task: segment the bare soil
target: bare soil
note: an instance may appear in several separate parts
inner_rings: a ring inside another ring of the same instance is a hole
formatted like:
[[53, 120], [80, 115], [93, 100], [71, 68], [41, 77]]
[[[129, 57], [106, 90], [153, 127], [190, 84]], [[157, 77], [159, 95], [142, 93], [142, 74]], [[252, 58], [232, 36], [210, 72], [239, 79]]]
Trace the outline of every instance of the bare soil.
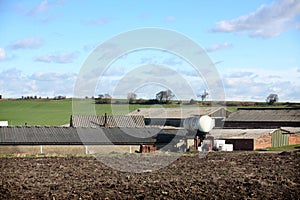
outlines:
[[142, 173], [119, 172], [103, 164], [94, 158], [77, 157], [17, 158], [0, 158], [0, 199], [154, 199], [268, 199], [298, 199], [300, 195], [300, 152], [268, 153], [246, 152], [213, 152], [202, 158], [192, 154], [181, 157], [170, 165], [157, 171]]

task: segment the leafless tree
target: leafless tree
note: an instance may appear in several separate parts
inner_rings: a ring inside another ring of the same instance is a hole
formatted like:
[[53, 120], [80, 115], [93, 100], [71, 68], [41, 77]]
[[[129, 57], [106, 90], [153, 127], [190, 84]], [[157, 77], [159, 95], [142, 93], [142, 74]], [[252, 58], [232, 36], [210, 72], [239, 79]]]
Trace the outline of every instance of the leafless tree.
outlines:
[[201, 97], [202, 103], [205, 99], [206, 101], [206, 99], [209, 94], [205, 89], [203, 93], [204, 94], [198, 95], [196, 96]]

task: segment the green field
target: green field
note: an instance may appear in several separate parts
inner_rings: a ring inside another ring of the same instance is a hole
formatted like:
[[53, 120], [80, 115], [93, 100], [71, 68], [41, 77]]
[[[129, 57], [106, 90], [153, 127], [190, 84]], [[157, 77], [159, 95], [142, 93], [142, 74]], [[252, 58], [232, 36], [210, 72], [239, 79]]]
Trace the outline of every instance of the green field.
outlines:
[[[70, 117], [72, 114], [72, 99], [68, 99], [64, 100], [6, 100], [0, 101], [0, 121], [8, 121], [9, 125], [25, 125], [25, 123], [28, 125], [50, 125], [59, 126], [64, 125], [69, 123]], [[140, 105], [132, 104], [134, 105], [122, 104], [93, 104], [95, 110], [98, 115], [104, 115], [104, 113], [119, 115], [126, 114], [138, 108], [152, 107], [156, 105]], [[164, 107], [179, 107], [179, 105], [164, 105]]]
[[29, 125], [61, 125], [69, 123], [70, 116], [72, 112], [72, 100], [62, 100], [61, 101], [55, 100], [9, 100], [0, 102], [0, 121], [8, 121], [9, 125], [25, 125], [26, 122], [28, 126]]
[[[48, 100], [44, 99], [30, 100], [19, 100], [0, 100], [0, 121], [8, 121], [9, 125], [25, 125], [26, 122], [28, 126], [29, 125], [50, 125], [59, 126], [69, 124], [70, 117], [72, 113], [72, 99], [58, 100]], [[91, 103], [93, 110], [98, 115], [104, 115], [104, 113], [112, 114], [117, 115], [121, 115], [126, 114], [135, 110], [139, 108], [147, 108], [151, 107], [162, 106], [166, 108], [171, 107], [179, 107], [183, 106], [176, 103], [177, 102], [172, 102], [172, 104], [154, 105], [126, 104], [123, 102], [125, 104], [97, 104]], [[228, 102], [229, 106], [225, 107], [229, 110], [233, 112], [239, 107], [266, 107], [265, 103], [259, 103], [251, 104], [244, 102]], [[299, 107], [299, 104], [286, 104], [288, 105], [282, 104], [273, 107]], [[182, 107], [194, 107], [200, 105], [185, 105]], [[208, 105], [203, 105], [204, 108]]]

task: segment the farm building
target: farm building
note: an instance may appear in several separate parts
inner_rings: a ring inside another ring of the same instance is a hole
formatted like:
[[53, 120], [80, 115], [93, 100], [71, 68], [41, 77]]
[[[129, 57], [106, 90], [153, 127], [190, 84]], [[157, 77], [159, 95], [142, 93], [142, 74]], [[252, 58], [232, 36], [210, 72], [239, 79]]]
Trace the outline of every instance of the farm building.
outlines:
[[300, 128], [290, 127], [283, 127], [285, 128], [271, 129], [214, 129], [209, 133], [216, 139], [221, 139], [226, 141], [226, 144], [233, 144], [233, 150], [252, 150], [261, 149], [269, 147], [276, 147], [289, 145], [300, 144]]
[[151, 128], [146, 129], [142, 128], [90, 128], [80, 127], [76, 128], [72, 127], [55, 127], [35, 126], [31, 127], [27, 126], [21, 126], [17, 127], [0, 127], [0, 154], [20, 153], [24, 153], [26, 152], [30, 154], [44, 153], [71, 154], [98, 153], [121, 152], [132, 152], [140, 150], [140, 145], [154, 145], [156, 141], [154, 137], [161, 129]]
[[222, 122], [230, 113], [228, 110], [223, 107], [204, 107], [182, 108], [157, 108], [153, 107], [155, 108], [140, 108], [128, 114], [130, 116], [144, 116], [145, 120], [145, 125], [156, 126], [165, 126], [182, 127], [183, 125], [183, 120], [186, 118], [194, 116], [200, 116], [207, 115], [215, 119], [216, 125], [216, 127], [223, 127], [223, 122]]
[[224, 127], [245, 128], [268, 128], [291, 127], [300, 127], [300, 108], [240, 108], [235, 112], [231, 113], [225, 120]]
[[82, 154], [109, 153], [114, 152], [131, 153], [136, 151], [143, 152], [151, 152], [156, 150], [171, 151], [176, 150], [178, 142], [188, 133], [184, 129], [178, 130], [166, 130], [153, 127], [143, 128], [128, 128], [124, 127], [114, 128], [107, 128], [99, 127], [95, 128], [87, 127], [58, 127], [36, 126], [21, 126], [11, 127], [7, 127], [0, 127], [0, 154], [14, 154], [18, 153], [35, 154], [43, 153], [46, 154]]

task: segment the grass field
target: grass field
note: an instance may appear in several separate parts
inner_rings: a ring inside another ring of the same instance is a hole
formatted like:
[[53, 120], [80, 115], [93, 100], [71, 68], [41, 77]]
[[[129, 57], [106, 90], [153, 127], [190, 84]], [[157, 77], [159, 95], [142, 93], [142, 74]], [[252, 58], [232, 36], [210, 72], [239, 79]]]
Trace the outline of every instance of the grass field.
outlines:
[[[0, 121], [8, 121], [9, 125], [25, 125], [25, 123], [28, 125], [51, 125], [58, 126], [68, 124], [72, 113], [72, 99], [68, 99], [64, 100], [6, 100], [0, 101]], [[148, 108], [156, 105], [142, 105], [114, 104], [95, 104], [95, 110], [98, 115], [104, 115], [104, 113], [119, 115], [125, 114], [139, 108]], [[179, 107], [179, 105], [164, 105], [164, 107]]]
[[[72, 99], [58, 100], [53, 100], [39, 99], [37, 100], [4, 100], [0, 101], [0, 121], [8, 121], [9, 125], [25, 125], [26, 122], [28, 126], [29, 125], [51, 125], [58, 126], [68, 124], [70, 117], [72, 113]], [[97, 115], [104, 115], [104, 113], [119, 115], [127, 114], [128, 113], [139, 108], [146, 108], [153, 107], [162, 106], [166, 108], [182, 107], [182, 106], [175, 103], [171, 104], [159, 105], [121, 104], [94, 104], [91, 106], [95, 106], [95, 110]], [[235, 111], [239, 107], [265, 107], [266, 105], [262, 103], [250, 104], [246, 102], [227, 102], [230, 104], [226, 108], [230, 111]], [[272, 107], [295, 107], [294, 105], [287, 105], [282, 104]], [[194, 107], [199, 105], [184, 105], [183, 107]], [[296, 107], [300, 105], [296, 104]]]
[[55, 100], [16, 100], [0, 101], [0, 121], [8, 121], [9, 125], [25, 125], [26, 122], [28, 126], [29, 125], [61, 125], [69, 123], [70, 116], [72, 112], [72, 100], [66, 100], [59, 101]]

